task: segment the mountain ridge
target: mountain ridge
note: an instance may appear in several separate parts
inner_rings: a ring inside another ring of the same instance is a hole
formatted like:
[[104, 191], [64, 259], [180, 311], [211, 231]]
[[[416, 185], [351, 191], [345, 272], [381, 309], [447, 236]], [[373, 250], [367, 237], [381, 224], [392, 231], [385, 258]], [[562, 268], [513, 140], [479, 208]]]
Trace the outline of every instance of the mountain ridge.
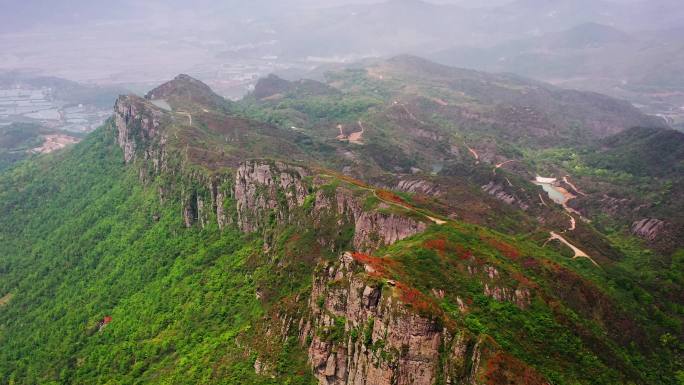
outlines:
[[188, 107], [193, 104], [197, 104], [202, 107], [213, 108], [221, 108], [228, 105], [227, 101], [222, 97], [217, 94], [206, 84], [186, 74], [180, 74], [172, 80], [163, 84], [148, 92], [144, 97], [146, 100], [165, 100], [173, 107]]
[[[197, 80], [182, 77], [153, 92], [171, 101], [171, 111], [137, 96], [121, 96], [108, 123], [73, 148], [18, 165], [0, 178], [0, 246], [7, 257], [0, 261], [0, 298], [11, 298], [0, 306], [0, 343], [12, 349], [0, 349], [0, 381], [100, 383], [103, 377], [124, 384], [141, 382], [329, 385], [368, 380], [381, 384], [527, 384], [616, 383], [675, 384], [674, 373], [679, 370], [677, 293], [682, 279], [670, 274], [682, 260], [681, 252], [666, 260], [616, 236], [608, 237], [579, 216], [543, 197], [541, 189], [530, 182], [534, 171], [557, 172], [564, 162], [536, 165], [556, 158], [532, 153], [533, 145], [504, 146], [505, 140], [493, 133], [478, 140], [474, 124], [463, 128], [449, 124], [453, 107], [473, 113], [485, 103], [454, 92], [465, 84], [457, 76], [448, 87], [429, 92], [453, 72], [430, 66], [423, 74], [397, 70], [397, 61], [330, 74], [326, 85], [269, 79], [275, 86], [224, 107]], [[477, 90], [506, 90], [490, 97], [499, 101], [536, 87], [518, 83], [489, 84], [465, 78]], [[522, 164], [499, 165], [503, 156]], [[479, 115], [470, 120], [491, 125]], [[567, 245], [583, 249], [584, 258]]]

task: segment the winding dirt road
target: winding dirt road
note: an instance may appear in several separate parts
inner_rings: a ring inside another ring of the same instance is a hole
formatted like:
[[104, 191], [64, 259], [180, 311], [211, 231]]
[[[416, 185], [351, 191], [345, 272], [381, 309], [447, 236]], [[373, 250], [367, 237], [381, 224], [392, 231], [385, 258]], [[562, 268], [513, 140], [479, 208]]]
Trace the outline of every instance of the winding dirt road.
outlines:
[[336, 126], [339, 131], [339, 135], [335, 138], [340, 141], [347, 141], [347, 142], [359, 145], [363, 145], [363, 135], [365, 131], [365, 127], [361, 121], [358, 121], [357, 123], [361, 131], [356, 132], [346, 135], [344, 131], [344, 127], [341, 123]]
[[[568, 202], [577, 197], [562, 187], [554, 186], [553, 183], [557, 180], [553, 178], [543, 178], [538, 176], [535, 181], [538, 183], [546, 183], [550, 185], [558, 191], [565, 197], [561, 205], [565, 211], [565, 213], [570, 219], [570, 227], [562, 232], [565, 233], [575, 231], [577, 227], [577, 221], [574, 215], [576, 215], [582, 218], [582, 214], [567, 205]], [[595, 260], [586, 253], [569, 242], [561, 235], [552, 231], [550, 234], [550, 238], [543, 244], [545, 245], [550, 241], [557, 240], [572, 249], [574, 253], [573, 259], [584, 258], [589, 259], [595, 266], [599, 267]], [[571, 183], [570, 183], [567, 176], [562, 179], [565, 182], [579, 193], [582, 193]], [[541, 194], [539, 194], [540, 199], [544, 205], [548, 206], [544, 200]]]
[[499, 163], [495, 165], [495, 170], [500, 168], [507, 164], [513, 163], [515, 162], [519, 162], [516, 160], [507, 160], [507, 161]]
[[560, 235], [554, 232], [550, 232], [550, 237], [547, 242], [555, 240], [559, 241], [567, 246], [572, 249], [575, 254], [572, 259], [585, 258], [591, 261], [596, 267], [601, 267], [595, 262], [596, 261], [583, 251], [573, 245]]
[[571, 214], [567, 213], [566, 213], [570, 218], [571, 223], [571, 227], [567, 230], [565, 231], [574, 231], [576, 228], [576, 220]]
[[476, 151], [476, 150], [466, 145], [467, 148], [471, 154], [472, 154], [476, 161], [476, 164], [478, 164], [480, 163], [480, 159], [479, 155]]
[[[376, 189], [368, 187], [356, 183], [348, 182], [357, 187], [367, 191], [371, 191], [376, 198], [382, 202], [387, 204], [405, 209], [419, 214], [425, 217], [436, 224], [443, 225], [448, 222], [428, 215], [414, 208], [414, 207], [397, 202], [385, 199], [378, 194]], [[334, 176], [327, 174], [321, 174], [321, 176], [329, 177], [334, 179]]]
[[189, 121], [189, 125], [192, 126], [193, 122], [192, 115], [190, 113], [182, 111], [176, 111], [176, 113], [187, 117]]
[[[493, 174], [496, 174], [496, 171], [505, 165], [508, 164], [516, 162], [519, 162], [516, 160], [509, 160], [496, 164], [493, 170]], [[513, 186], [511, 185], [509, 181], [509, 185]]]
[[358, 125], [361, 129], [361, 131], [352, 133], [349, 135], [348, 140], [350, 143], [362, 145], [363, 143], [362, 139], [365, 131], [365, 128], [362, 122], [359, 120], [357, 123]]
[[570, 186], [574, 190], [578, 193], [584, 196], [586, 196], [586, 194], [576, 187], [569, 179], [569, 177], [571, 176], [567, 175], [563, 177], [563, 181]]
[[547, 207], [548, 207], [548, 204], [545, 202], [541, 193], [538, 194], [538, 195], [542, 204]]
[[402, 204], [401, 203], [384, 199], [377, 194], [377, 190], [369, 188], [358, 186], [372, 192], [373, 192], [374, 196], [383, 202], [387, 204], [396, 206], [422, 215], [431, 221], [439, 225], [443, 225], [447, 223], [447, 221], [432, 217], [408, 205]]
[[[554, 199], [554, 202], [561, 205], [565, 211], [567, 215], [571, 218], [570, 228], [564, 232], [570, 231], [574, 231], [576, 228], [576, 218], [572, 215], [576, 215], [583, 219], [582, 214], [578, 211], [567, 205], [569, 201], [576, 198], [576, 195], [570, 192], [566, 189], [555, 184], [557, 180], [556, 178], [546, 178], [537, 176], [533, 183], [540, 185], [548, 185], [563, 196], [563, 200], [561, 203]], [[540, 199], [545, 206], [546, 204], [540, 193]], [[574, 188], [572, 184], [567, 182], [565, 176], [564, 181]]]

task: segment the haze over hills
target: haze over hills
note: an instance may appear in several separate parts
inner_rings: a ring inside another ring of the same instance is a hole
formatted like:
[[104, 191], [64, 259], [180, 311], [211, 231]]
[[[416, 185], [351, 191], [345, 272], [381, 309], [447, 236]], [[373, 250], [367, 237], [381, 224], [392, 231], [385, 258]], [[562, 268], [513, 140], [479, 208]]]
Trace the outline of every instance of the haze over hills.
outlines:
[[[83, 82], [121, 86], [138, 90], [147, 89], [179, 73], [188, 73], [205, 81], [226, 97], [239, 98], [249, 91], [258, 78], [273, 72], [305, 74], [319, 66], [351, 62], [369, 57], [384, 57], [407, 53], [428, 56], [449, 64], [487, 70], [512, 72], [569, 87], [591, 90], [627, 99], [650, 113], [668, 116], [674, 126], [681, 123], [681, 86], [669, 84], [668, 79], [677, 79], [682, 62], [677, 31], [684, 27], [684, 12], [677, 1], [604, 1], [534, 0], [476, 3], [471, 1], [437, 2], [414, 0], [312, 2], [295, 0], [284, 1], [222, 2], [203, 0], [188, 6], [185, 2], [122, 1], [111, 7], [98, 2], [68, 2], [48, 7], [41, 1], [33, 0], [14, 4], [0, 18], [5, 33], [0, 33], [0, 69], [34, 69], [46, 74]], [[566, 52], [572, 47], [546, 47], [543, 42], [570, 33], [581, 39], [594, 39], [606, 31], [595, 30], [597, 23], [631, 37], [630, 42], [613, 42], [602, 52]], [[623, 81], [636, 84], [624, 90]], [[657, 98], [666, 93], [663, 103]]]
[[[684, 16], [676, 1], [642, 2], [629, 3], [528, 0], [476, 9], [447, 3], [435, 4], [420, 0], [391, 0], [384, 2], [355, 3], [340, 5], [334, 2], [312, 9], [307, 2], [252, 2], [248, 5], [238, 2], [219, 3], [205, 0], [193, 4], [192, 11], [184, 4], [152, 1], [138, 2], [123, 1], [116, 7], [104, 7], [97, 2], [65, 3], [47, 13], [41, 2], [30, 1], [12, 6], [14, 11], [4, 24], [15, 31], [19, 28], [29, 31], [57, 24], [66, 28], [60, 34], [77, 28], [97, 37], [106, 30], [115, 31], [123, 38], [127, 33], [119, 27], [125, 25], [132, 33], [143, 24], [157, 33], [165, 34], [171, 45], [185, 50], [187, 42], [202, 47], [202, 40], [210, 40], [218, 49], [220, 41], [228, 45], [247, 45], [274, 41], [269, 54], [293, 56], [300, 59], [312, 56], [382, 55], [404, 53], [422, 53], [455, 45], [493, 44], [498, 42], [563, 30], [582, 23], [595, 22], [635, 31], [681, 27]], [[675, 20], [670, 23], [651, 16], [655, 13]], [[52, 49], [36, 34], [33, 42], [44, 44], [45, 49]], [[313, 29], [317, 34], [306, 34]]]
[[601, 24], [587, 23], [562, 31], [528, 39], [509, 42], [485, 49], [463, 47], [444, 50], [431, 56], [435, 59], [446, 64], [497, 72], [510, 72], [552, 82], [561, 86], [591, 90], [630, 100], [650, 113], [659, 114], [668, 119], [670, 124], [681, 125], [684, 121], [681, 107], [684, 103], [682, 77], [684, 66], [682, 55], [684, 44], [681, 40], [681, 30], [634, 33], [630, 34], [616, 28]]

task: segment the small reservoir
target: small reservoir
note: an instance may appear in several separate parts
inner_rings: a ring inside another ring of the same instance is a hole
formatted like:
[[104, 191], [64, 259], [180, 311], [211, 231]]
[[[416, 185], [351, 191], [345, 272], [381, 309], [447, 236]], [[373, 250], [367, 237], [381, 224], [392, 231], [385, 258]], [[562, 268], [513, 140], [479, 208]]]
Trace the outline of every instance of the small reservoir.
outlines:
[[546, 178], [537, 176], [533, 183], [542, 187], [544, 191], [548, 194], [549, 198], [558, 204], [563, 205], [568, 199], [564, 193], [559, 189], [552, 184], [558, 181], [554, 178]]

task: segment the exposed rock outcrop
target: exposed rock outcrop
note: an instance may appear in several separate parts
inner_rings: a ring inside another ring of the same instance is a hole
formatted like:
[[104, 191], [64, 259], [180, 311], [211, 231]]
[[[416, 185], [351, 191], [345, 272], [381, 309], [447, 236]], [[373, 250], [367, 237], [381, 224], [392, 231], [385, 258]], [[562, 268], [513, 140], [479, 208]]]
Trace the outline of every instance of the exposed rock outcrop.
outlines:
[[400, 191], [417, 194], [421, 194], [436, 197], [441, 196], [443, 193], [437, 185], [429, 181], [422, 179], [402, 179], [397, 184], [396, 189]]
[[159, 186], [159, 196], [162, 201], [175, 195], [181, 200], [183, 221], [186, 227], [191, 227], [197, 224], [204, 228], [214, 217], [220, 229], [233, 222], [232, 214], [226, 210], [226, 206], [231, 206], [229, 202], [234, 196], [232, 172], [210, 174], [193, 169], [186, 169], [178, 153], [170, 152], [167, 147], [167, 134], [162, 128], [169, 123], [169, 115], [147, 101], [136, 96], [120, 96], [115, 105], [114, 124], [117, 137], [117, 142], [124, 152], [125, 163], [132, 163], [137, 159], [141, 160], [139, 174], [142, 181], [165, 172], [178, 176], [180, 185]]
[[619, 215], [617, 214], [626, 210], [629, 210], [630, 204], [632, 203], [629, 199], [625, 198], [618, 198], [612, 197], [606, 194], [602, 194], [604, 195], [599, 199], [600, 206], [602, 211], [611, 215]]
[[247, 232], [253, 232], [267, 225], [270, 220], [280, 224], [290, 219], [290, 213], [297, 207], [301, 206], [309, 193], [308, 188], [303, 182], [303, 178], [308, 175], [308, 171], [302, 167], [293, 166], [280, 162], [258, 161], [247, 161], [240, 166], [236, 172], [234, 193], [237, 207], [238, 225], [241, 230]]
[[181, 184], [182, 188], [179, 192], [183, 206], [183, 217], [185, 226], [190, 227], [198, 225], [204, 228], [208, 225], [215, 220], [220, 230], [235, 221], [234, 203], [232, 204], [234, 195], [233, 182], [234, 179], [231, 173], [219, 174], [210, 176], [198, 171], [192, 171], [182, 174], [186, 182]]
[[525, 307], [529, 305], [530, 301], [530, 294], [528, 289], [524, 288], [514, 290], [504, 287], [495, 286], [491, 287], [485, 283], [484, 294], [495, 299], [500, 302], [504, 302], [505, 301], [514, 303], [520, 307]]
[[359, 195], [345, 187], [337, 186], [331, 189], [324, 186], [329, 182], [323, 178], [318, 178], [309, 185], [303, 181], [311, 172], [305, 168], [278, 162], [256, 160], [246, 162], [238, 168], [235, 179], [234, 195], [236, 202], [238, 227], [245, 232], [255, 232], [269, 224], [281, 224], [291, 222], [295, 211], [310, 197], [310, 216], [320, 224], [327, 218], [334, 217], [338, 227], [348, 223], [354, 228], [353, 245], [355, 249], [365, 251], [388, 245], [423, 231], [427, 228], [427, 223], [406, 215], [399, 209], [392, 211], [387, 204], [380, 204], [377, 208], [369, 209], [364, 208], [364, 200], [369, 191]]
[[[355, 195], [345, 187], [337, 187], [330, 195], [318, 188], [328, 182], [320, 180], [317, 184], [303, 180], [312, 175], [311, 171], [303, 167], [278, 161], [254, 160], [243, 162], [234, 173], [226, 173], [215, 175], [185, 167], [183, 158], [177, 153], [170, 155], [167, 151], [167, 132], [161, 129], [170, 123], [171, 113], [162, 110], [144, 99], [132, 95], [120, 97], [116, 102], [114, 122], [119, 146], [123, 149], [125, 163], [131, 163], [136, 159], [141, 160], [140, 179], [145, 180], [164, 171], [177, 175], [184, 182], [177, 186], [167, 186], [160, 190], [160, 199], [164, 199], [164, 194], [177, 194], [182, 204], [183, 225], [190, 227], [198, 224], [204, 228], [213, 218], [221, 229], [234, 221], [238, 228], [245, 232], [255, 232], [267, 227], [291, 222], [298, 208], [302, 207], [307, 197], [315, 198], [311, 208], [313, 217], [320, 218], [332, 214], [338, 216], [338, 224], [347, 223], [354, 225], [353, 246], [358, 250], [368, 251], [389, 244], [426, 230], [427, 223], [410, 216], [400, 208], [382, 204], [372, 209], [364, 209], [364, 197]], [[200, 82], [182, 76], [155, 91], [163, 96], [175, 95], [176, 82], [192, 82], [200, 91], [204, 90]], [[408, 183], [406, 187], [427, 188], [425, 184]]]
[[376, 249], [384, 245], [390, 245], [398, 241], [424, 231], [427, 227], [427, 223], [407, 217], [395, 214], [387, 214], [376, 211], [363, 211], [360, 215], [355, 217], [355, 231], [353, 243], [356, 249], [364, 251]]
[[401, 384], [430, 385], [434, 383], [438, 375], [445, 375], [449, 383], [457, 383], [470, 377], [468, 361], [472, 358], [467, 353], [475, 343], [473, 337], [465, 333], [453, 335], [446, 330], [436, 321], [416, 314], [399, 301], [393, 294], [394, 288], [382, 288], [378, 282], [369, 282], [353, 272], [360, 267], [348, 252], [340, 260], [339, 264], [331, 264], [315, 279], [311, 297], [311, 316], [302, 329], [301, 341], [311, 338], [308, 354], [316, 376], [321, 384], [331, 385], [354, 384]]
[[364, 209], [363, 196], [357, 196], [351, 191], [343, 187], [337, 187], [334, 194], [330, 194], [325, 190], [319, 190], [316, 194], [314, 205], [316, 216], [321, 217], [332, 213], [340, 217], [340, 224], [345, 220], [351, 221], [354, 226], [353, 246], [356, 250], [365, 251], [373, 250], [385, 245], [389, 245], [423, 231], [427, 228], [427, 223], [397, 212], [392, 212], [386, 204], [380, 204], [376, 209]]
[[522, 209], [525, 210], [529, 209], [529, 205], [517, 198], [513, 195], [505, 190], [505, 187], [498, 183], [491, 181], [489, 184], [482, 186], [482, 190], [499, 200], [504, 202], [510, 205], [516, 205]]
[[147, 159], [151, 159], [155, 162], [155, 166], [159, 168], [161, 149], [159, 146], [152, 146], [153, 142], [165, 143], [165, 139], [161, 132], [160, 126], [162, 126], [163, 112], [147, 106], [143, 99], [132, 95], [128, 96], [122, 96], [116, 101], [114, 111], [114, 123], [117, 130], [117, 141], [124, 153], [124, 159], [126, 163], [131, 163], [135, 157], [137, 153], [141, 153]]
[[632, 224], [631, 230], [633, 234], [649, 241], [655, 241], [659, 236], [666, 226], [665, 222], [661, 220], [652, 218], [647, 218], [637, 221]]
[[321, 385], [395, 385], [431, 385], [439, 381], [445, 384], [484, 384], [491, 374], [490, 366], [502, 364], [518, 369], [503, 373], [504, 381], [495, 383], [546, 384], [545, 380], [533, 370], [514, 358], [506, 355], [487, 337], [477, 337], [462, 328], [448, 328], [434, 316], [422, 315], [416, 309], [402, 302], [402, 290], [411, 290], [398, 283], [382, 284], [378, 280], [370, 279], [363, 273], [364, 267], [346, 252], [337, 263], [329, 263], [315, 276], [309, 305], [311, 315], [301, 320], [299, 327], [301, 343], [311, 342], [308, 347], [309, 360]]
[[[320, 182], [317, 186], [310, 182], [305, 184], [304, 179], [312, 174], [307, 168], [277, 161], [251, 160], [243, 163], [238, 167], [233, 178], [229, 174], [209, 176], [205, 173], [180, 169], [173, 171], [186, 180], [186, 191], [180, 191], [183, 208], [182, 213], [185, 227], [191, 227], [197, 223], [204, 228], [214, 217], [220, 229], [235, 221], [239, 229], [245, 232], [255, 232], [268, 226], [292, 222], [294, 211], [303, 205], [308, 196], [325, 182]], [[339, 186], [332, 194], [326, 195], [321, 189], [316, 193], [312, 215], [319, 218], [333, 213], [341, 218], [337, 221], [341, 224], [346, 221], [354, 226], [353, 246], [359, 250], [371, 250], [397, 241], [425, 230], [428, 226], [425, 222], [388, 210], [389, 206], [383, 204], [378, 210], [363, 210], [363, 199]], [[166, 113], [135, 96], [123, 96], [117, 101], [115, 111], [115, 127], [117, 131], [117, 141], [124, 152], [124, 158], [127, 163], [133, 162], [136, 157], [144, 161], [140, 171], [141, 178], [146, 178], [143, 169], [151, 170], [155, 175], [169, 168], [165, 133], [159, 130]], [[234, 207], [234, 211], [229, 213], [226, 207]], [[163, 188], [160, 192], [160, 199], [164, 198]]]
[[506, 282], [511, 280], [503, 279], [497, 268], [489, 265], [481, 267], [474, 267], [468, 266], [468, 271], [471, 276], [479, 275], [484, 284], [483, 294], [500, 302], [509, 302], [514, 304], [520, 308], [524, 309], [531, 305], [532, 292], [530, 288], [520, 283], [513, 286]]

